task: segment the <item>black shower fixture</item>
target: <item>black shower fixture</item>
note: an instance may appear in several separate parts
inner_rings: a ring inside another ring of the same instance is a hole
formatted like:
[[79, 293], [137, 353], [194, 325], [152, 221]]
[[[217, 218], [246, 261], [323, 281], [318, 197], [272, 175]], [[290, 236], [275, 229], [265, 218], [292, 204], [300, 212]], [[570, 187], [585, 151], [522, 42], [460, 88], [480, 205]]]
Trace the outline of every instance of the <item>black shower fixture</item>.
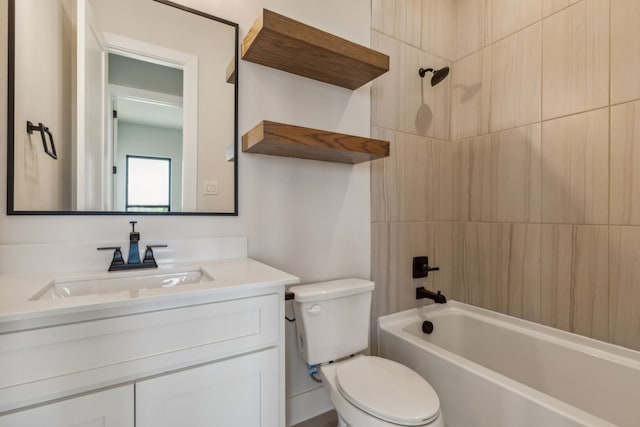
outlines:
[[432, 72], [433, 74], [431, 81], [431, 86], [435, 86], [447, 77], [449, 73], [449, 67], [444, 67], [438, 70], [434, 70], [433, 68], [419, 68], [419, 75], [424, 78], [427, 72]]

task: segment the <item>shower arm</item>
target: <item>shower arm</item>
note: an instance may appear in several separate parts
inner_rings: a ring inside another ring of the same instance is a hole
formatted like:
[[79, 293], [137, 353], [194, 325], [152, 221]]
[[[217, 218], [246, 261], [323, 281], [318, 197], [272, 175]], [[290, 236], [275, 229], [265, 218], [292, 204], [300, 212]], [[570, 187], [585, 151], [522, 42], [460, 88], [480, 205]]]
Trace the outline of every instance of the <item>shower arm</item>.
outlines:
[[420, 77], [424, 77], [425, 76], [427, 72], [434, 72], [434, 69], [432, 68], [421, 68], [420, 67], [419, 72]]

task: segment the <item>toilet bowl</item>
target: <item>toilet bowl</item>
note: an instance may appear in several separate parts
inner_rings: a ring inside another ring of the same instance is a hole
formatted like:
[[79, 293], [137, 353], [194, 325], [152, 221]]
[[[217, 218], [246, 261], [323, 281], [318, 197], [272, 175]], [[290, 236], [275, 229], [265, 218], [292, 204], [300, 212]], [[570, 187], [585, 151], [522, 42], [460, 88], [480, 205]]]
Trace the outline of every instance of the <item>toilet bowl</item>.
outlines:
[[416, 426], [445, 427], [440, 411], [438, 396], [428, 382], [414, 371], [396, 362], [372, 356], [358, 356], [336, 363], [320, 365], [321, 377], [329, 392], [330, 399], [335, 408], [340, 420], [339, 426], [360, 427], [383, 427]]
[[338, 415], [341, 427], [383, 427], [416, 426], [444, 427], [438, 396], [429, 383], [416, 372], [394, 361], [373, 356], [355, 355], [368, 348], [371, 301], [374, 282], [358, 279], [342, 279], [333, 281], [292, 287], [288, 290], [294, 293], [294, 310], [296, 319], [298, 352], [307, 365], [319, 365], [320, 375]]

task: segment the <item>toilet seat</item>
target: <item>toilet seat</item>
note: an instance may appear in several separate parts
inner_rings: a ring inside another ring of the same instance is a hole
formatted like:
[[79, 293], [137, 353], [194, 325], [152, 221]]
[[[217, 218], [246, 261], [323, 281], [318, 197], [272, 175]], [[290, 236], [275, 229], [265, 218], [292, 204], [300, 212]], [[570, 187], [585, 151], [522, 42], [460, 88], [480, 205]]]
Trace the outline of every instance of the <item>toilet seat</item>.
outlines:
[[422, 426], [429, 423], [439, 416], [439, 398], [429, 383], [417, 373], [405, 366], [390, 360], [372, 356], [356, 358], [337, 367], [336, 374], [338, 389], [342, 396], [358, 408], [382, 420], [392, 423], [408, 426]]

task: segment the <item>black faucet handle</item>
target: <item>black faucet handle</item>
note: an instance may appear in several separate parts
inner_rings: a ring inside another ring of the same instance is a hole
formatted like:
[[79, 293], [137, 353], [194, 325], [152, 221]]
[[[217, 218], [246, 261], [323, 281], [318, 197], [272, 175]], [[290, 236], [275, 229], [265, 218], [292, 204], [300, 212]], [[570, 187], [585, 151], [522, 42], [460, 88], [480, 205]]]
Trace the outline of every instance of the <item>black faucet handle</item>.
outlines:
[[156, 245], [147, 245], [146, 248], [144, 256], [143, 263], [152, 264], [157, 265], [153, 252], [153, 248], [165, 248], [168, 246], [165, 244], [160, 244]]
[[439, 271], [439, 267], [432, 267], [429, 265], [429, 261], [428, 257], [424, 256], [413, 257], [413, 278], [418, 278], [427, 277], [430, 271]]
[[119, 265], [123, 265], [125, 264], [121, 250], [121, 246], [116, 246], [112, 247], [98, 247], [97, 250], [114, 250], [113, 256], [110, 267], [109, 271], [112, 271], [113, 267]]
[[[135, 226], [137, 223], [137, 221], [132, 221], [128, 222], [130, 223], [132, 227], [132, 231], [131, 231], [129, 236], [130, 244], [132, 243], [136, 243], [140, 241], [140, 232], [136, 232], [135, 230]], [[137, 262], [139, 262], [139, 254], [137, 257]], [[131, 261], [131, 254], [130, 256], [130, 263]]]

